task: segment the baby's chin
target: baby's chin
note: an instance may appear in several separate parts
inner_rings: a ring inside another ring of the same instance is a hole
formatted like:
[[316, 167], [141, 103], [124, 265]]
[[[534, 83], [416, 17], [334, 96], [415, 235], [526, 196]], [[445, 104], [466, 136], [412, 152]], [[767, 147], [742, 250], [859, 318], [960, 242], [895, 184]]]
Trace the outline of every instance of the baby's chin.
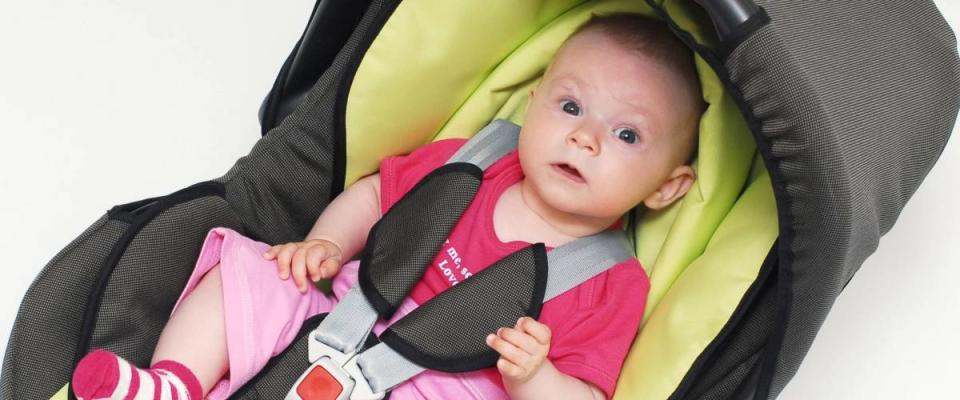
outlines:
[[610, 221], [614, 221], [620, 219], [629, 210], [622, 210], [618, 207], [605, 207], [603, 202], [595, 198], [579, 199], [574, 199], [559, 197], [548, 197], [544, 199], [545, 205], [557, 212], [565, 215], [571, 219], [578, 219], [588, 223], [603, 225]]

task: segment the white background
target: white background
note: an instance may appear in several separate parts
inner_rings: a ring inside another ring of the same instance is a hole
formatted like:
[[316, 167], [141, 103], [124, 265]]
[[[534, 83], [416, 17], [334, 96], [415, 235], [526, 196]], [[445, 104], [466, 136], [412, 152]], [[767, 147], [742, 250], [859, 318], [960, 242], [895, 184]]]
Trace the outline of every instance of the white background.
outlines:
[[[0, 275], [0, 349], [4, 349], [22, 296], [45, 262], [113, 205], [169, 193], [193, 183], [221, 176], [238, 158], [246, 154], [258, 138], [257, 108], [303, 29], [313, 5], [313, 0], [277, 1], [106, 1], [82, 2], [58, 1], [6, 2], [0, 8], [0, 254], [5, 260]], [[960, 211], [953, 205], [960, 194], [956, 178], [960, 170], [960, 139], [954, 138], [874, 255], [869, 258], [835, 304], [797, 375], [782, 393], [782, 399], [869, 399], [942, 398], [951, 396], [958, 373], [960, 317], [960, 261]], [[960, 25], [960, 4], [941, 0], [936, 2], [953, 27]]]

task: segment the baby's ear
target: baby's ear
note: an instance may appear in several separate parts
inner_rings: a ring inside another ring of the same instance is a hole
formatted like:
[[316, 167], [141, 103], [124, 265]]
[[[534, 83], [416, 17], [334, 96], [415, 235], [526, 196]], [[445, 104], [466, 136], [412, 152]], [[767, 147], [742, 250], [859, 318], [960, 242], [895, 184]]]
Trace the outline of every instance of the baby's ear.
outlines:
[[691, 166], [687, 165], [682, 165], [675, 168], [655, 192], [642, 201], [649, 209], [661, 209], [671, 204], [675, 201], [681, 198], [689, 191], [696, 177], [695, 172]]

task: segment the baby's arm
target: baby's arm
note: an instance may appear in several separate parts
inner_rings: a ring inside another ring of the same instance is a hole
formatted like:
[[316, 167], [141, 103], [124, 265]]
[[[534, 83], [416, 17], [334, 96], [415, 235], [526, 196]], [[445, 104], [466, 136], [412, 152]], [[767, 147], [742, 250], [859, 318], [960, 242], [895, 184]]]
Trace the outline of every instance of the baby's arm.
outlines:
[[370, 229], [381, 218], [380, 201], [380, 177], [378, 173], [360, 179], [336, 197], [320, 215], [305, 240], [320, 239], [328, 240], [338, 246], [343, 256], [348, 259], [355, 255], [364, 245]]
[[380, 178], [378, 173], [370, 176], [360, 179], [335, 198], [321, 214], [304, 241], [277, 245], [264, 254], [265, 259], [276, 259], [278, 271], [281, 279], [287, 279], [292, 275], [300, 292], [307, 292], [307, 279], [314, 281], [331, 277], [339, 271], [341, 264], [359, 251], [364, 244], [369, 231], [380, 218]]
[[548, 326], [528, 317], [519, 319], [514, 328], [502, 328], [487, 337], [487, 344], [502, 355], [497, 363], [497, 367], [503, 378], [503, 383], [511, 399], [605, 399], [604, 393], [596, 386], [557, 370], [547, 356], [550, 346], [551, 332]]

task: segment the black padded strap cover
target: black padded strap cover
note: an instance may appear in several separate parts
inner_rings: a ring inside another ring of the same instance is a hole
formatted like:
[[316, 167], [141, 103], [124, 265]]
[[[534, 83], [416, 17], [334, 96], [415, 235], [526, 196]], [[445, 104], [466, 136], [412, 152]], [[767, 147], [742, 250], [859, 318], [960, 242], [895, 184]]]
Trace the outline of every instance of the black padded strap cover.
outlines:
[[468, 163], [451, 163], [440, 167], [425, 177], [390, 209], [372, 228], [361, 256], [358, 281], [365, 296], [376, 311], [385, 319], [389, 319], [440, 250], [442, 245], [474, 197], [481, 183], [483, 172], [479, 167]]
[[514, 326], [518, 318], [525, 316], [538, 318], [541, 310], [547, 281], [547, 258], [544, 244], [538, 243], [517, 251], [451, 288], [442, 292], [395, 323], [380, 336], [380, 340], [405, 358], [425, 368], [447, 372], [465, 372], [493, 366], [499, 355], [485, 344], [485, 336], [504, 326]]

